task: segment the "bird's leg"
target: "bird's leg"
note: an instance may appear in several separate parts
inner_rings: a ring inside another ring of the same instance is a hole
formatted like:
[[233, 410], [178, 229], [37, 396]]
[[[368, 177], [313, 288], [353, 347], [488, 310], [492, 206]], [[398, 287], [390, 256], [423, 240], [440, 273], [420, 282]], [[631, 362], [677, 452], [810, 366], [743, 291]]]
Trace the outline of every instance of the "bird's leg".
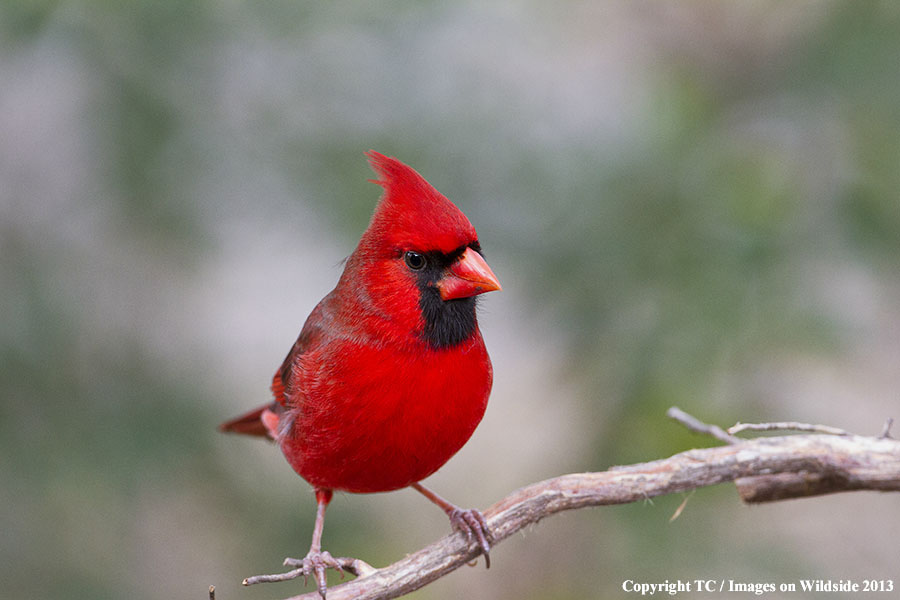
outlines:
[[483, 514], [478, 509], [463, 509], [451, 503], [419, 483], [413, 483], [412, 487], [438, 506], [447, 514], [454, 529], [465, 534], [469, 543], [475, 537], [484, 556], [486, 568], [490, 568], [490, 560], [489, 553], [492, 536]]
[[325, 572], [328, 567], [335, 568], [343, 575], [343, 570], [340, 564], [328, 552], [321, 549], [321, 540], [324, 527], [325, 510], [332, 497], [332, 490], [315, 489], [315, 493], [317, 501], [317, 510], [312, 540], [310, 549], [305, 558], [299, 561], [295, 559], [285, 560], [285, 565], [303, 568], [305, 583], [310, 573], [314, 576], [320, 596], [325, 600], [326, 594], [326, 577]]
[[290, 580], [302, 576], [306, 582], [311, 574], [316, 582], [320, 596], [326, 599], [326, 569], [333, 568], [339, 571], [342, 576], [345, 569], [356, 575], [366, 574], [375, 571], [372, 567], [360, 560], [344, 557], [335, 559], [330, 553], [321, 549], [321, 541], [324, 525], [325, 510], [332, 497], [332, 490], [316, 488], [315, 492], [317, 501], [317, 511], [311, 546], [307, 555], [303, 559], [285, 558], [284, 566], [294, 567], [293, 570], [280, 574], [252, 576], [243, 581], [243, 585]]

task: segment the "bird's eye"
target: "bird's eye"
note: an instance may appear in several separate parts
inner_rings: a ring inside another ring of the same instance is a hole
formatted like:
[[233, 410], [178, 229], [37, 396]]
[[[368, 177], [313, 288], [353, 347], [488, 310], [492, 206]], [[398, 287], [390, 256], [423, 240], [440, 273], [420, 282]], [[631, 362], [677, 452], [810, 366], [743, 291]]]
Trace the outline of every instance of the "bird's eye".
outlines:
[[404, 255], [405, 264], [412, 270], [420, 270], [426, 266], [426, 259], [424, 255], [418, 252], [412, 251], [407, 251]]

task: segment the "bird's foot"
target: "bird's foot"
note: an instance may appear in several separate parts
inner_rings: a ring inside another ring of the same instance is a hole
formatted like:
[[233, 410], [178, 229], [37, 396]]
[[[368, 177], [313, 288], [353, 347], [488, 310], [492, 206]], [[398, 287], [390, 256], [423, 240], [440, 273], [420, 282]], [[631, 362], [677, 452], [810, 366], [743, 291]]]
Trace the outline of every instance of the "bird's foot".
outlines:
[[334, 569], [341, 573], [342, 579], [345, 571], [357, 576], [368, 575], [376, 570], [362, 560], [346, 557], [333, 558], [329, 552], [311, 550], [303, 559], [289, 558], [284, 559], [284, 565], [293, 569], [284, 573], [252, 576], [244, 579], [243, 585], [247, 586], [260, 583], [265, 583], [291, 580], [303, 576], [305, 585], [311, 575], [315, 579], [320, 596], [324, 599], [326, 598], [326, 570], [330, 568]]
[[477, 541], [480, 548], [485, 559], [486, 568], [490, 568], [490, 558], [489, 554], [492, 537], [491, 533], [484, 516], [478, 509], [463, 509], [455, 507], [447, 512], [452, 526], [456, 530], [466, 535], [468, 542], [471, 543], [474, 537]]

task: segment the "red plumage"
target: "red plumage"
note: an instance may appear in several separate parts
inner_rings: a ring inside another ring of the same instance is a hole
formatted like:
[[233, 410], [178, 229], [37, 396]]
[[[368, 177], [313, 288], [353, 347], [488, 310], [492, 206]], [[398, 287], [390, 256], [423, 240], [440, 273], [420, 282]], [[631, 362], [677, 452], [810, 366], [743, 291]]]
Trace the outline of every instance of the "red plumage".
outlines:
[[[333, 489], [355, 492], [383, 492], [414, 485], [428, 495], [417, 483], [436, 471], [467, 442], [484, 414], [492, 382], [491, 364], [475, 317], [475, 295], [501, 288], [480, 254], [477, 234], [465, 215], [410, 167], [373, 151], [367, 155], [385, 191], [361, 240], [348, 259], [337, 286], [311, 312], [297, 340], [272, 381], [275, 402], [222, 425], [222, 430], [274, 437], [293, 469], [318, 490], [322, 514]], [[431, 494], [430, 498], [451, 514], [457, 508]], [[471, 534], [473, 529], [454, 520], [454, 525]], [[315, 537], [310, 556], [318, 552]], [[486, 553], [484, 537], [476, 531]], [[324, 576], [319, 582], [324, 597]], [[318, 574], [319, 564], [310, 568]]]

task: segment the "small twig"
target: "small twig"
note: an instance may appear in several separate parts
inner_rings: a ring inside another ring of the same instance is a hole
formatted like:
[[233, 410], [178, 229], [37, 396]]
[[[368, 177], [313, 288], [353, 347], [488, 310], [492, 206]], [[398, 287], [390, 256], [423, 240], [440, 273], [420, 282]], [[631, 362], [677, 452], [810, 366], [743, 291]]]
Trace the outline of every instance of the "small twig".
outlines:
[[695, 489], [685, 496], [683, 500], [669, 519], [670, 523], [676, 520], [681, 514], [686, 506], [688, 501], [693, 495], [697, 491]]
[[727, 444], [735, 444], [741, 442], [740, 438], [735, 437], [718, 426], [704, 423], [674, 406], [667, 410], [667, 416], [677, 421], [690, 430], [700, 434], [709, 435]]
[[[242, 586], [249, 586], [264, 583], [270, 583], [287, 581], [304, 576], [304, 569], [301, 567], [283, 573], [256, 575], [245, 578], [242, 582]], [[308, 580], [309, 574], [308, 572], [303, 579]]]
[[846, 436], [854, 435], [852, 433], [842, 429], [824, 425], [793, 422], [751, 423], [743, 423], [739, 422], [726, 430], [730, 434], [735, 434], [744, 431], [798, 431], [831, 435]]
[[884, 425], [881, 433], [878, 439], [892, 439], [892, 436], [890, 435], [890, 431], [894, 421], [893, 417], [888, 417]]

